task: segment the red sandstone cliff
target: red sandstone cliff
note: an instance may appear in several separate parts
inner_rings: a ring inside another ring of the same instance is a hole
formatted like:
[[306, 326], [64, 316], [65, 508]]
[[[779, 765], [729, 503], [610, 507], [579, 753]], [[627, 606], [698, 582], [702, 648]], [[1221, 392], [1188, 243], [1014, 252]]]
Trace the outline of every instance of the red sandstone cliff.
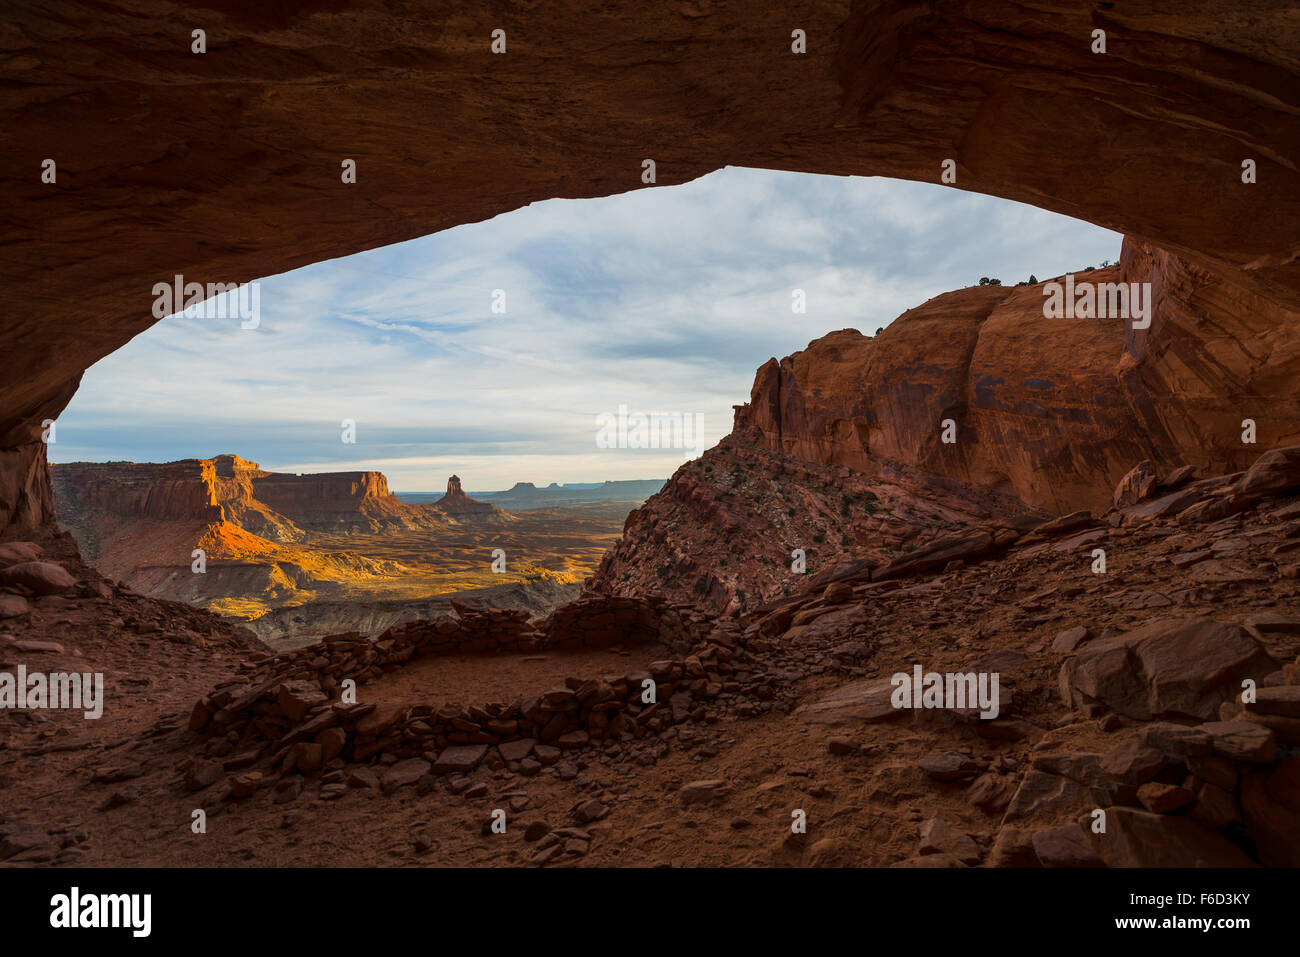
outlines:
[[264, 471], [257, 464], [234, 455], [222, 455], [210, 460], [192, 459], [163, 464], [133, 463], [75, 463], [52, 466], [59, 518], [77, 534], [88, 560], [99, 554], [94, 544], [98, 529], [121, 519], [163, 522], [229, 523], [253, 535], [277, 542], [301, 542], [305, 531], [347, 532], [432, 527], [442, 524], [442, 517], [423, 508], [405, 504], [389, 492], [385, 476], [377, 472], [346, 472], [297, 475]]
[[[684, 465], [662, 491], [629, 517], [622, 540], [607, 554], [590, 585], [598, 591], [632, 594], [706, 595], [723, 607], [736, 598], [768, 600], [805, 581], [788, 575], [792, 547], [808, 550], [810, 574], [842, 561], [880, 561], [966, 523], [1021, 520], [1018, 512], [1106, 511], [1117, 482], [1141, 460], [1151, 460], [1158, 472], [1187, 464], [1216, 475], [1244, 469], [1265, 449], [1294, 444], [1300, 431], [1300, 314], [1146, 244], [1126, 241], [1120, 265], [1076, 274], [1076, 281], [1150, 283], [1151, 328], [1139, 331], [1120, 318], [1045, 318], [1044, 285], [972, 287], [938, 296], [902, 315], [875, 339], [850, 329], [829, 333], [783, 361], [769, 360], [757, 373], [749, 403], [737, 407], [732, 436], [697, 462]], [[1242, 442], [1242, 422], [1249, 417], [1258, 427], [1255, 444]], [[942, 441], [945, 419], [955, 424], [955, 443]], [[757, 459], [749, 444], [772, 454]]]
[[[1187, 464], [1222, 473], [1245, 468], [1264, 449], [1294, 443], [1300, 431], [1300, 315], [1147, 245], [1126, 241], [1119, 266], [1076, 274], [1077, 281], [1149, 283], [1154, 301], [1150, 329], [1139, 331], [1120, 319], [1045, 318], [1043, 286], [972, 287], [939, 296], [904, 314], [874, 340], [848, 329], [825, 336], [779, 363], [772, 360], [759, 370], [749, 403], [737, 409], [736, 426], [758, 428], [764, 446], [812, 462], [866, 470], [874, 459], [891, 459], [944, 476], [1012, 493], [1028, 504], [1058, 512], [1105, 508], [1117, 481], [1142, 458], [1167, 468]], [[1242, 418], [1256, 420], [1257, 443], [1242, 442]], [[941, 421], [955, 421], [957, 442], [941, 442]]]
[[312, 543], [313, 533], [382, 532], [444, 527], [448, 520], [426, 508], [405, 505], [389, 493], [384, 475], [376, 472], [332, 473], [300, 476], [268, 472], [236, 455], [221, 455], [209, 460], [193, 459], [162, 464], [112, 463], [76, 463], [51, 467], [59, 522], [73, 534], [84, 558], [102, 573], [145, 595], [184, 601], [245, 619], [255, 619], [271, 608], [295, 606], [299, 626], [306, 618], [302, 603], [348, 593], [353, 588], [382, 587], [405, 571], [399, 563]]
[[[424, 508], [406, 505], [389, 493], [384, 475], [374, 472], [293, 475], [268, 472], [239, 456], [223, 455], [210, 460], [192, 459], [163, 464], [131, 463], [75, 463], [51, 467], [59, 521], [74, 534], [84, 558], [106, 573], [144, 592], [193, 602], [289, 595], [300, 585], [385, 573], [386, 565], [349, 554], [337, 555], [296, 546], [312, 532], [348, 533], [440, 527], [446, 519]], [[189, 573], [193, 550], [201, 548], [210, 567], [202, 576]]]

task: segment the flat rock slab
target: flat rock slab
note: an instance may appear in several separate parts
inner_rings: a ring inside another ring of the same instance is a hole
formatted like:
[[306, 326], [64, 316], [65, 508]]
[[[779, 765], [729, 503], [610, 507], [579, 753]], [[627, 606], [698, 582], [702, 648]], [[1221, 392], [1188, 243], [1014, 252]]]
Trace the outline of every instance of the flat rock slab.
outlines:
[[1061, 632], [1056, 636], [1051, 646], [1051, 651], [1058, 654], [1068, 654], [1073, 652], [1091, 637], [1091, 632], [1087, 627], [1077, 626]]
[[391, 793], [399, 788], [411, 785], [430, 772], [431, 765], [427, 760], [420, 758], [411, 758], [396, 762], [384, 771], [380, 780], [381, 790], [385, 793]]
[[498, 745], [498, 749], [503, 759], [507, 761], [520, 761], [527, 757], [531, 754], [536, 744], [536, 740], [532, 738], [526, 738], [513, 741], [502, 742]]
[[[855, 604], [812, 609], [815, 614], [803, 612], [796, 616], [791, 627], [786, 633], [786, 640], [792, 640], [802, 638], [820, 638], [851, 633], [855, 627], [868, 625], [871, 620], [871, 613], [865, 605]], [[800, 615], [808, 616], [800, 621]]]
[[1300, 685], [1274, 687], [1263, 687], [1256, 690], [1256, 701], [1246, 704], [1247, 711], [1293, 718], [1300, 718]]
[[861, 721], [870, 723], [898, 719], [911, 713], [910, 709], [896, 709], [890, 701], [895, 687], [889, 678], [855, 682], [834, 690], [816, 701], [800, 706], [792, 714], [814, 723], [835, 726]]
[[1257, 763], [1268, 763], [1277, 759], [1275, 735], [1268, 727], [1248, 721], [1229, 721], [1202, 724], [1197, 728], [1210, 736], [1211, 753], [1218, 757], [1233, 761]]
[[30, 653], [48, 653], [61, 654], [65, 653], [65, 648], [61, 643], [53, 641], [33, 640], [20, 640], [12, 641], [12, 647], [19, 651]]
[[688, 783], [679, 790], [679, 797], [684, 806], [702, 803], [715, 803], [724, 799], [730, 791], [723, 780], [701, 780]]
[[437, 774], [455, 772], [467, 772], [473, 770], [485, 757], [487, 750], [487, 745], [455, 745], [447, 748], [439, 754], [432, 767], [433, 773]]
[[1220, 704], [1237, 696], [1246, 677], [1258, 682], [1278, 668], [1261, 644], [1242, 626], [1203, 618], [1157, 620], [1137, 630], [1088, 642], [1063, 663], [1059, 677], [1061, 696], [1068, 706], [1077, 709], [1095, 701], [1122, 715], [1145, 722], [1160, 717], [1216, 718]]
[[1078, 783], [1064, 776], [1031, 769], [1023, 778], [1004, 815], [1004, 821], [1033, 817], [1040, 813], [1060, 814], [1065, 813], [1079, 813], [1086, 809], [1088, 791]]
[[955, 752], [932, 752], [922, 757], [916, 764], [930, 778], [941, 781], [950, 781], [974, 777], [985, 770], [985, 763]]

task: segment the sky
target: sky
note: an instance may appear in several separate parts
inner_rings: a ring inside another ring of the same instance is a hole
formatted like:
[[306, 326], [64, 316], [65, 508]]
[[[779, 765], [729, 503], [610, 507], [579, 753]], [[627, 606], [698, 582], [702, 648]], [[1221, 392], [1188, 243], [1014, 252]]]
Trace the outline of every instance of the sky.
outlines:
[[[937, 294], [996, 277], [1009, 285], [1119, 259], [1120, 234], [1036, 208], [941, 186], [880, 178], [840, 177], [728, 167], [681, 186], [651, 187], [600, 199], [543, 201], [481, 222], [261, 279], [257, 326], [232, 318], [168, 316], [87, 371], [78, 392], [59, 420], [50, 460], [159, 462], [235, 453], [277, 472], [382, 470], [394, 491], [438, 491], [455, 472], [467, 490], [497, 490], [514, 484], [664, 478], [730, 431], [733, 405], [747, 401], [756, 370], [769, 358], [789, 355], [827, 332], [852, 327], [869, 334]], [[619, 410], [675, 416], [701, 430], [685, 448], [613, 448]], [[805, 292], [806, 312], [791, 310], [795, 289]]]

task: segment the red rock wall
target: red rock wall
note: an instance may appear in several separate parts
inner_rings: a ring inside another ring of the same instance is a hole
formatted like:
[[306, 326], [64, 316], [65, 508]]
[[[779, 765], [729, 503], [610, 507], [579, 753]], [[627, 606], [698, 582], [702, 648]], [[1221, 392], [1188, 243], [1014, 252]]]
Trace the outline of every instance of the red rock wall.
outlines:
[[[1260, 296], [1239, 283], [1224, 278], [1148, 244], [1126, 241], [1121, 260], [1126, 281], [1150, 281], [1156, 305], [1150, 330], [1130, 331], [1118, 373], [1138, 429], [1151, 437], [1152, 446], [1166, 458], [1175, 456], [1210, 471], [1228, 472], [1248, 468], [1262, 450], [1300, 444], [1300, 312]], [[1241, 442], [1243, 418], [1255, 420], [1258, 440], [1253, 446]]]
[[54, 466], [52, 472], [61, 515], [113, 515], [131, 518], [146, 518], [158, 521], [220, 521], [223, 513], [215, 495], [215, 473], [211, 461], [191, 459], [164, 464], [138, 463], [73, 463]]
[[[1137, 333], [1123, 320], [1044, 318], [1042, 287], [975, 287], [941, 295], [904, 314], [873, 340], [851, 329], [829, 334], [779, 363], [773, 359], [758, 371], [749, 404], [737, 409], [736, 428], [758, 427], [766, 447], [818, 463], [874, 471], [873, 460], [896, 460], [943, 476], [1012, 493], [1028, 504], [1058, 512], [1105, 508], [1119, 479], [1144, 457], [1166, 466], [1193, 464], [1216, 474], [1243, 469], [1266, 448], [1294, 444], [1300, 431], [1300, 315], [1149, 245], [1127, 240], [1120, 266], [1076, 275], [1079, 281], [1150, 282], [1154, 299], [1151, 329]], [[1243, 416], [1257, 419], [1259, 440], [1252, 446], [1241, 443]], [[951, 418], [958, 427], [956, 444], [941, 442], [941, 421]]]
[[378, 472], [338, 472], [295, 475], [270, 473], [254, 480], [253, 489], [257, 498], [295, 520], [302, 519], [309, 522], [314, 518], [360, 512], [371, 504], [388, 505], [394, 504], [385, 476]]
[[389, 523], [410, 527], [437, 522], [424, 510], [401, 502], [388, 491], [386, 478], [379, 472], [353, 472], [300, 475], [272, 473], [236, 456], [221, 456], [211, 460], [186, 460], [163, 464], [111, 463], [73, 463], [53, 467], [59, 519], [77, 535], [88, 556], [97, 555], [92, 543], [117, 527], [122, 519], [146, 519], [152, 522], [228, 522], [273, 541], [292, 542], [303, 538], [303, 530], [363, 526], [372, 530]]

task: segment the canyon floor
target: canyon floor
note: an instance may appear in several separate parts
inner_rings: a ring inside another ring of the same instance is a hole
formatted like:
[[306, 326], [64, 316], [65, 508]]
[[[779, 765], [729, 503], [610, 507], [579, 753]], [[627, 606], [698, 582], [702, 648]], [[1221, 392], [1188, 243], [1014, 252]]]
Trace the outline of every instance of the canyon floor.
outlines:
[[[1272, 498], [1209, 522], [1184, 514], [1199, 492], [1183, 490], [1113, 511], [1108, 522], [1077, 515], [947, 561], [952, 543], [894, 566], [898, 573], [845, 579], [739, 617], [720, 618], [684, 605], [638, 606], [638, 599], [586, 599], [541, 642], [519, 617], [460, 608], [460, 620], [391, 630], [373, 642], [349, 636], [270, 657], [251, 633], [203, 611], [111, 586], [83, 564], [68, 536], [43, 539], [41, 560], [63, 564], [78, 584], [31, 598], [0, 630], [0, 668], [105, 673], [108, 706], [96, 722], [72, 712], [0, 712], [0, 855], [11, 865], [533, 865], [1156, 866], [1296, 863], [1298, 717], [1294, 717], [1300, 634], [1300, 497]], [[923, 669], [1001, 674], [1001, 716], [989, 722], [949, 710], [899, 711], [887, 702], [889, 675]], [[341, 707], [324, 693], [338, 673], [360, 673], [356, 705]], [[1246, 660], [1270, 705], [1244, 707], [1233, 701]], [[646, 675], [655, 675], [665, 698], [649, 708], [629, 707]], [[482, 636], [505, 628], [520, 649], [484, 654]], [[1104, 661], [1109, 646], [1146, 649], [1144, 663]], [[658, 632], [612, 624], [624, 611], [660, 623]], [[1100, 836], [1082, 825], [1101, 807], [1110, 819]], [[442, 631], [474, 640], [435, 654]], [[1210, 483], [1219, 503], [1231, 501], [1235, 483]], [[1104, 574], [1092, 571], [1096, 547], [1109, 555]], [[191, 829], [195, 810], [206, 812], [206, 833]], [[493, 812], [504, 813], [505, 833], [492, 832]], [[806, 814], [806, 833], [791, 830], [799, 812]]]
[[[298, 589], [280, 601], [265, 594], [215, 599], [205, 607], [240, 620], [275, 647], [287, 647], [340, 631], [357, 630], [376, 633], [395, 623], [431, 617], [454, 597], [476, 599], [501, 607], [522, 609], [542, 618], [552, 609], [579, 596], [583, 580], [591, 574], [612, 542], [619, 538], [627, 512], [639, 502], [603, 502], [510, 512], [513, 521], [499, 526], [463, 525], [445, 529], [384, 530], [379, 532], [311, 533], [296, 547], [322, 557], [362, 556], [370, 566], [386, 569], [382, 574], [360, 573]], [[493, 572], [493, 551], [502, 548], [506, 557], [504, 572]]]

